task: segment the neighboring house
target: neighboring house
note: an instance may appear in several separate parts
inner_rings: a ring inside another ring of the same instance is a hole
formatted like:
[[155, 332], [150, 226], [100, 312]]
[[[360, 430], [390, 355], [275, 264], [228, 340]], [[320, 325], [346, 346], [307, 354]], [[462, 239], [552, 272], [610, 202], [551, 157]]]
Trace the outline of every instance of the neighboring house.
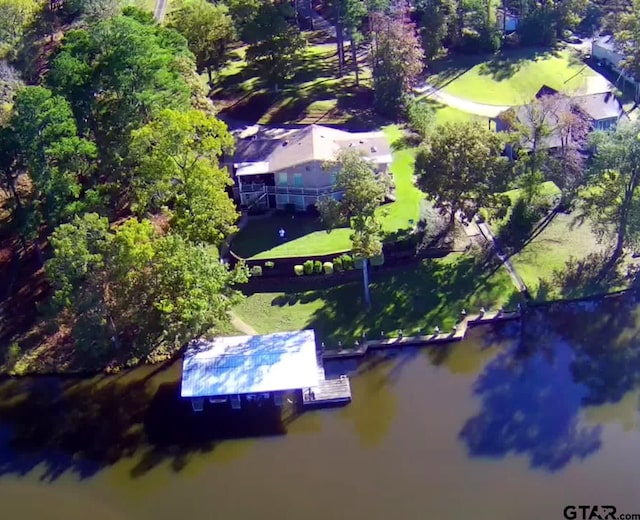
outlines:
[[618, 79], [622, 78], [625, 81], [631, 84], [635, 89], [636, 99], [640, 99], [640, 83], [630, 74], [622, 69], [622, 62], [625, 56], [620, 46], [616, 41], [613, 36], [608, 35], [595, 39], [592, 43], [592, 56], [598, 63], [611, 69], [618, 74]]
[[282, 209], [292, 204], [301, 212], [316, 203], [319, 197], [330, 195], [337, 198], [342, 194], [334, 188], [337, 170], [324, 168], [328, 162], [335, 160], [340, 149], [351, 148], [357, 150], [372, 162], [377, 173], [386, 173], [392, 160], [389, 143], [381, 131], [354, 133], [317, 125], [311, 125], [301, 129], [288, 130], [282, 129], [251, 129], [236, 135], [236, 150], [234, 156], [226, 161], [236, 184], [234, 194], [241, 206], [256, 206]]
[[502, 31], [507, 34], [516, 31], [519, 23], [519, 19], [518, 15], [506, 9], [506, 13], [501, 7], [496, 10], [496, 23], [498, 28]]
[[[586, 118], [590, 130], [608, 130], [616, 127], [621, 119], [629, 119], [617, 97], [611, 92], [572, 96], [567, 96], [545, 85], [536, 93], [536, 100], [546, 96], [558, 96], [558, 109], [564, 111], [568, 109], [579, 112]], [[531, 118], [532, 111], [525, 105], [512, 108], [498, 115], [495, 121], [496, 131], [500, 132], [509, 130], [514, 116], [520, 123], [533, 125]], [[540, 149], [558, 149], [561, 145], [560, 131], [555, 131], [537, 143]], [[559, 123], [556, 112], [545, 114], [547, 119], [546, 123], [552, 128], [557, 127]], [[531, 147], [531, 143], [521, 143], [524, 148]], [[509, 148], [508, 153], [512, 155]]]

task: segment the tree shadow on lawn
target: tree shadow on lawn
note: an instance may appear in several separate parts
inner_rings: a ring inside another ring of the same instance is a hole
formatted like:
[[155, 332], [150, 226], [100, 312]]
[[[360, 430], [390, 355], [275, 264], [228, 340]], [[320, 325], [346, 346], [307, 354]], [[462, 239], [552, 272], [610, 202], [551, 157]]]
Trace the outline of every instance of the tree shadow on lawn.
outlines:
[[490, 75], [496, 81], [501, 81], [506, 80], [512, 77], [521, 69], [525, 62], [532, 61], [537, 61], [541, 59], [546, 59], [550, 57], [560, 57], [559, 50], [554, 48], [534, 47], [529, 47], [516, 50], [507, 50], [499, 51], [479, 67], [479, 75]]
[[537, 301], [546, 301], [552, 299], [574, 299], [616, 291], [625, 287], [638, 286], [638, 275], [632, 268], [625, 269], [626, 262], [623, 258], [619, 258], [612, 264], [610, 254], [606, 252], [589, 253], [583, 260], [571, 257], [561, 269], [555, 269], [550, 278], [541, 280], [534, 296]]
[[362, 283], [353, 283], [321, 291], [288, 294], [274, 298], [271, 305], [284, 306], [310, 302], [320, 299], [325, 304], [314, 313], [307, 326], [316, 329], [321, 340], [326, 342], [326, 348], [337, 348], [340, 341], [343, 346], [350, 346], [364, 334], [370, 339], [397, 334], [400, 329], [405, 336], [421, 332], [430, 333], [436, 325], [444, 331], [451, 330], [454, 324], [460, 320], [460, 312], [465, 309], [471, 312], [482, 306], [489, 308], [495, 304], [513, 305], [519, 298], [508, 276], [493, 276], [501, 266], [482, 258], [463, 256], [452, 261], [426, 260], [418, 268], [406, 268], [378, 275], [373, 271], [371, 278], [371, 291], [372, 307], [368, 309], [363, 305]]
[[[302, 238], [312, 233], [326, 229], [319, 218], [301, 214], [292, 215], [278, 214], [267, 218], [250, 219], [248, 225], [235, 236], [231, 244], [231, 248], [234, 253], [244, 258], [249, 258], [291, 241]], [[281, 227], [286, 231], [286, 242], [280, 239], [278, 232]]]
[[[131, 477], [141, 477], [159, 465], [167, 463], [175, 472], [180, 471], [197, 455], [214, 450], [226, 439], [283, 434], [287, 428], [277, 407], [267, 407], [240, 414], [226, 406], [216, 408], [206, 405], [204, 413], [194, 414], [188, 401], [180, 398], [179, 385], [179, 370], [169, 364], [150, 369], [146, 366], [141, 377], [138, 370], [115, 376], [100, 376], [93, 378], [34, 377], [6, 380], [0, 386], [0, 475], [26, 475], [35, 471], [41, 481], [53, 481], [64, 474], [75, 474], [81, 479], [89, 478], [124, 459], [130, 459], [132, 464], [130, 472]], [[169, 381], [161, 384], [153, 379], [157, 376]]]

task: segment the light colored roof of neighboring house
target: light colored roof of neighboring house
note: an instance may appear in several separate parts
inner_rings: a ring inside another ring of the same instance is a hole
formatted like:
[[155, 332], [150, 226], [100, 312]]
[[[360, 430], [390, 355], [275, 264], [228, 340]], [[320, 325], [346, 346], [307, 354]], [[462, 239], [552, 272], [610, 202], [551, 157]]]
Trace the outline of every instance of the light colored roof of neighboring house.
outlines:
[[[344, 148], [352, 148], [359, 151], [365, 156], [377, 163], [390, 163], [392, 159], [390, 146], [382, 131], [354, 133], [318, 125], [311, 125], [302, 129], [271, 134], [273, 138], [259, 131], [250, 137], [240, 138], [237, 143], [233, 163], [237, 166], [244, 162], [244, 168], [249, 163], [268, 163], [268, 171], [272, 172], [284, 170], [311, 161], [318, 161], [322, 162], [334, 160], [338, 152]], [[247, 169], [245, 175], [251, 174]]]
[[621, 103], [612, 92], [605, 92], [594, 94], [577, 96], [572, 99], [589, 117], [595, 121], [617, 117], [624, 113]]
[[[628, 118], [620, 102], [612, 92], [573, 96], [567, 96], [544, 84], [535, 96], [537, 100], [543, 96], [559, 95], [557, 109], [564, 110], [571, 107], [578, 107], [593, 121], [598, 121], [620, 117], [626, 119]], [[522, 105], [508, 110], [499, 115], [497, 119], [501, 119], [508, 113], [514, 110], [518, 120], [524, 124], [531, 123], [532, 112], [527, 109], [528, 105]], [[555, 148], [561, 146], [561, 139], [557, 131], [548, 136], [542, 138], [539, 144], [540, 148]], [[557, 114], [551, 112], [546, 115], [549, 119], [548, 123], [553, 126], [558, 124]]]
[[184, 356], [181, 392], [181, 397], [206, 397], [291, 390], [317, 386], [319, 379], [315, 335], [313, 330], [286, 332], [255, 336], [217, 337], [210, 341], [197, 340], [189, 344]]
[[617, 43], [615, 39], [612, 35], [606, 35], [600, 37], [593, 41], [593, 45], [604, 49], [613, 52], [619, 53], [620, 51]]

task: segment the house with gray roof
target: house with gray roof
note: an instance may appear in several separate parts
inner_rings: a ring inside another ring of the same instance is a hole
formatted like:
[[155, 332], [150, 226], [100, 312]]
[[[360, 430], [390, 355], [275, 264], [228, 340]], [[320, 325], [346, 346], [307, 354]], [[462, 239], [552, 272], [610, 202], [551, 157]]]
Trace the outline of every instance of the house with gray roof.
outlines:
[[300, 129], [279, 129], [252, 127], [236, 133], [236, 149], [234, 155], [226, 160], [236, 185], [234, 193], [241, 206], [257, 206], [282, 209], [292, 204], [297, 210], [302, 211], [315, 204], [320, 197], [329, 195], [338, 198], [341, 194], [335, 188], [336, 170], [326, 166], [335, 160], [339, 151], [348, 148], [356, 150], [371, 162], [377, 173], [386, 173], [392, 160], [391, 149], [382, 131], [354, 133], [318, 125], [311, 125]]
[[[590, 131], [599, 130], [609, 130], [615, 128], [620, 121], [629, 119], [617, 97], [610, 91], [600, 93], [570, 96], [561, 93], [550, 87], [543, 85], [536, 95], [536, 99], [540, 99], [546, 96], [554, 96], [554, 110], [548, 110], [547, 113], [534, 115], [536, 111], [531, 109], [531, 105], [525, 105], [514, 107], [500, 114], [495, 119], [496, 131], [510, 131], [514, 117], [520, 124], [533, 126], [532, 117], [544, 117], [546, 125], [552, 130], [550, 134], [543, 137], [536, 144], [539, 149], [553, 150], [561, 147], [560, 122], [558, 118], [560, 113], [570, 111], [582, 114], [586, 120]], [[524, 149], [531, 148], [531, 143], [523, 142], [518, 145]]]

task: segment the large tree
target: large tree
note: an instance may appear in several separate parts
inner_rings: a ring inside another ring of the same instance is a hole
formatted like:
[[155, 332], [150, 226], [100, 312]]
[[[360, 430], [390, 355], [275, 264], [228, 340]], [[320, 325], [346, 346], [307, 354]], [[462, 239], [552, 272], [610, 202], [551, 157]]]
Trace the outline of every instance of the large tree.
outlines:
[[185, 109], [189, 107], [193, 90], [185, 78], [186, 74], [194, 68], [193, 56], [188, 49], [186, 40], [175, 31], [158, 26], [148, 14], [132, 9], [126, 9], [125, 14], [94, 25], [89, 28], [69, 31], [65, 36], [61, 50], [52, 62], [47, 80], [57, 94], [64, 95], [71, 104], [81, 132], [91, 134], [97, 144], [103, 172], [110, 180], [126, 181], [126, 170], [130, 132], [152, 120], [164, 108]]
[[506, 190], [510, 175], [510, 164], [502, 154], [504, 143], [500, 135], [477, 123], [466, 122], [464, 123], [448, 123], [439, 127], [437, 132], [433, 132], [429, 140], [422, 146], [417, 155], [415, 168], [419, 187], [429, 198], [435, 201], [436, 207], [449, 214], [449, 222], [452, 227], [456, 213], [461, 212], [469, 218], [473, 217], [480, 207], [497, 207], [505, 202], [498, 194]]
[[42, 2], [35, 0], [0, 0], [0, 49], [10, 49], [16, 45], [22, 35], [36, 15], [38, 10], [42, 7]]
[[213, 117], [196, 110], [185, 112], [166, 110], [161, 112], [156, 120], [133, 133], [132, 149], [139, 163], [133, 185], [137, 203], [135, 208], [138, 212], [157, 211], [164, 207], [170, 216], [172, 226], [180, 233], [192, 241], [220, 245], [224, 238], [234, 231], [237, 214], [234, 203], [225, 190], [232, 184], [228, 172], [219, 166], [219, 160], [223, 153], [229, 153], [233, 147], [233, 140], [224, 123]]
[[295, 14], [290, 4], [283, 0], [270, 0], [262, 3], [256, 15], [247, 25], [245, 29], [245, 39], [250, 44], [245, 58], [257, 68], [262, 77], [277, 87], [290, 77], [306, 45], [305, 40], [297, 26], [292, 23]]
[[57, 228], [51, 238], [54, 254], [45, 267], [54, 288], [54, 304], [66, 313], [72, 325], [77, 348], [99, 359], [105, 355], [110, 356], [126, 344], [132, 356], [143, 357], [160, 348], [167, 354], [190, 339], [228, 320], [228, 312], [239, 297], [232, 285], [247, 279], [243, 268], [232, 271], [218, 261], [215, 247], [193, 244], [176, 235], [163, 235], [148, 221], [131, 219], [116, 228], [110, 228], [107, 219], [89, 213]]
[[15, 101], [15, 112], [11, 122], [14, 142], [17, 148], [20, 162], [31, 178], [35, 190], [29, 209], [29, 214], [24, 231], [29, 237], [34, 237], [39, 226], [43, 223], [51, 227], [67, 219], [79, 209], [77, 204], [81, 190], [81, 182], [91, 171], [96, 152], [94, 144], [78, 136], [76, 125], [70, 106], [64, 98], [52, 94], [49, 90], [42, 87], [26, 87], [18, 92]]
[[612, 255], [612, 263], [621, 256], [625, 245], [636, 246], [640, 243], [640, 202], [637, 190], [640, 180], [640, 123], [620, 125], [615, 132], [606, 133], [598, 132], [592, 135], [592, 144], [594, 151], [593, 163], [588, 175], [588, 189], [582, 193], [584, 217], [590, 217], [594, 230], [600, 238], [612, 240], [615, 244]]
[[371, 59], [376, 109], [381, 113], [387, 115], [396, 115], [405, 108], [406, 100], [424, 67], [424, 54], [414, 23], [410, 21], [407, 7], [402, 2], [398, 2], [397, 9], [393, 14], [387, 14], [380, 12], [372, 13], [372, 34]]
[[190, 49], [196, 57], [196, 62], [199, 72], [206, 70], [210, 86], [213, 82], [213, 72], [218, 70], [226, 63], [228, 46], [235, 39], [235, 28], [232, 19], [228, 13], [228, 8], [223, 4], [216, 4], [203, 0], [185, 0], [179, 8], [170, 14], [170, 26], [174, 28], [187, 39]]
[[347, 223], [353, 230], [351, 237], [353, 254], [363, 259], [363, 277], [365, 300], [366, 304], [370, 306], [370, 299], [368, 275], [368, 259], [381, 254], [382, 250], [381, 234], [382, 229], [377, 217], [376, 211], [384, 201], [385, 195], [390, 185], [390, 180], [387, 174], [377, 174], [369, 160], [353, 150], [345, 149], [339, 153], [334, 163], [327, 164], [324, 168], [336, 171], [335, 189], [342, 191], [342, 197], [338, 200], [329, 197], [319, 200], [318, 208], [328, 230]]

